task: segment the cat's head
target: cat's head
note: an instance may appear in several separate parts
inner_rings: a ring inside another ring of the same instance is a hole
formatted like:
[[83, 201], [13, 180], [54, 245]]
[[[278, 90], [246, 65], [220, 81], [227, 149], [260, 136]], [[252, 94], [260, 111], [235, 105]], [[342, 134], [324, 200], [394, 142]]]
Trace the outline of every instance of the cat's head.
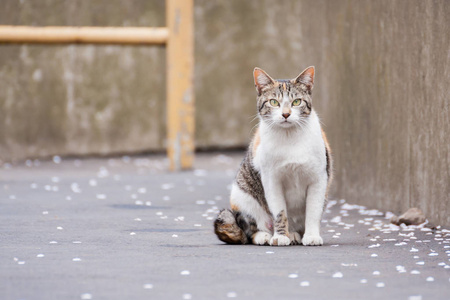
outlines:
[[262, 122], [266, 122], [271, 127], [286, 128], [301, 127], [305, 119], [310, 115], [312, 107], [312, 92], [314, 81], [314, 66], [307, 68], [302, 72], [296, 78], [288, 80], [276, 80], [271, 78], [266, 72], [259, 68], [254, 68], [254, 80], [257, 93], [257, 106], [259, 115]]

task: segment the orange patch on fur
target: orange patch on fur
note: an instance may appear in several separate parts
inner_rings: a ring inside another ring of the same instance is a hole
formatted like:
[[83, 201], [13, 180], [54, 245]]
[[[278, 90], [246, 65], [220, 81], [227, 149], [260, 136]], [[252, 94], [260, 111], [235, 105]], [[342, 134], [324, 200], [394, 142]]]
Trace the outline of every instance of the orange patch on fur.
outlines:
[[322, 128], [321, 130], [322, 135], [325, 145], [325, 146], [327, 149], [330, 154], [331, 152], [331, 151], [326, 135], [324, 131], [323, 130]]
[[286, 91], [286, 83], [283, 83], [283, 90]]
[[253, 157], [255, 156], [256, 152], [257, 149], [260, 144], [260, 137], [259, 128], [258, 128], [255, 133], [254, 138], [253, 136], [252, 147], [252, 153]]
[[234, 211], [239, 211], [239, 207], [237, 205], [233, 204], [231, 204], [231, 210]]

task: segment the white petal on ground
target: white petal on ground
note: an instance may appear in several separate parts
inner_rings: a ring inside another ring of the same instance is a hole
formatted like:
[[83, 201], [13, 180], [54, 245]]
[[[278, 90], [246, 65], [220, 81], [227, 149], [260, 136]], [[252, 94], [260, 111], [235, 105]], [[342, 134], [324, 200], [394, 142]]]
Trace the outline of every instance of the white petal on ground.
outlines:
[[75, 182], [71, 184], [71, 190], [75, 193], [81, 193], [82, 191], [78, 184], [79, 183], [75, 183]]
[[298, 274], [292, 273], [294, 274], [289, 274], [289, 276], [287, 277], [292, 278], [298, 278]]
[[153, 288], [153, 284], [152, 284], [146, 283], [148, 284], [144, 284], [143, 287], [145, 289], [152, 289]]
[[87, 300], [92, 299], [92, 294], [89, 293], [85, 293], [81, 295], [81, 299], [83, 300]]
[[330, 220], [330, 222], [337, 223], [341, 222], [341, 217], [339, 216], [337, 216], [333, 218]]
[[302, 281], [301, 283], [300, 281], [300, 286], [305, 287], [310, 286], [310, 285], [309, 281]]
[[180, 275], [190, 275], [190, 271], [186, 270], [182, 270], [184, 271], [181, 271]]
[[376, 285], [376, 287], [382, 288], [380, 287], [385, 287], [385, 284], [383, 282], [378, 282]]
[[236, 298], [237, 297], [237, 293], [235, 292], [228, 292], [227, 295], [228, 298]]
[[333, 274], [332, 277], [335, 278], [342, 278], [343, 276], [343, 274], [341, 272], [337, 272]]
[[400, 265], [396, 266], [397, 271], [400, 273], [405, 273], [406, 271], [405, 267]]

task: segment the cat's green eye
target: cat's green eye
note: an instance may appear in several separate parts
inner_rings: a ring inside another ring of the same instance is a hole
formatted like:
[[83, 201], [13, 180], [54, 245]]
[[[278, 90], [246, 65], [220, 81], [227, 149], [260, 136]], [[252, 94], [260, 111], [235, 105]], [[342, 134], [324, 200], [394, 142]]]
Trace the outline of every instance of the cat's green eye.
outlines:
[[270, 102], [271, 105], [274, 106], [279, 106], [279, 102], [277, 100], [273, 99], [271, 99]]
[[296, 99], [292, 102], [292, 106], [299, 106], [301, 103], [301, 99]]

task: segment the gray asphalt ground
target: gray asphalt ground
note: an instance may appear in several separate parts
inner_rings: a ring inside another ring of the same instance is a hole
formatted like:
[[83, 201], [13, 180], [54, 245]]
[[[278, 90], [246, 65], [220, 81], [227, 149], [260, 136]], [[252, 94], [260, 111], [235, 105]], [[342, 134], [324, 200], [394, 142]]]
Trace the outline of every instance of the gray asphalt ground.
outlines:
[[321, 247], [290, 246], [286, 247], [223, 245], [213, 234], [212, 221], [219, 208], [228, 207], [229, 187], [243, 153], [198, 154], [195, 170], [171, 174], [167, 169], [167, 160], [161, 155], [138, 157], [121, 157], [110, 159], [60, 159], [56, 156], [53, 161], [29, 161], [18, 164], [3, 164], [0, 169], [0, 299], [308, 299], [450, 299], [450, 231], [440, 228], [436, 230], [392, 226], [382, 212], [350, 204], [341, 199], [331, 201], [325, 214], [322, 229], [325, 245]]

